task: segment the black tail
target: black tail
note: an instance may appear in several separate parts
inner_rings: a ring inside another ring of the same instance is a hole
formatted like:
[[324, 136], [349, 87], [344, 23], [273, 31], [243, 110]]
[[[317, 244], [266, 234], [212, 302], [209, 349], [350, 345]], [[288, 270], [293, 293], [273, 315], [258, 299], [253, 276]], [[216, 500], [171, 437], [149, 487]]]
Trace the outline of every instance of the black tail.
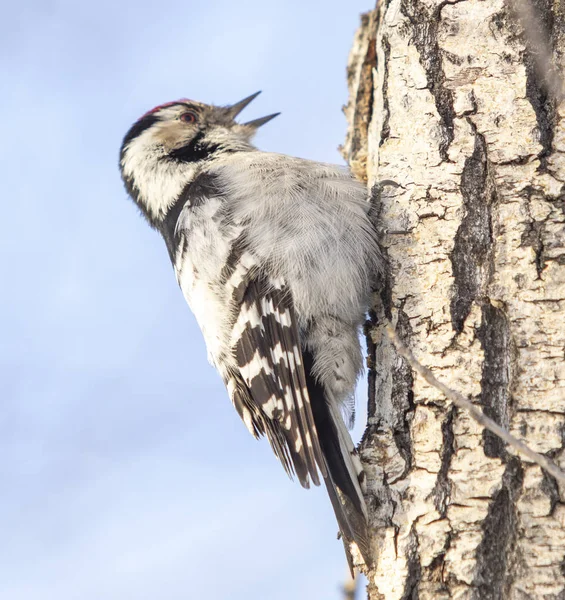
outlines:
[[331, 400], [327, 398], [323, 387], [312, 375], [313, 358], [309, 350], [303, 350], [303, 358], [311, 407], [318, 436], [328, 475], [324, 479], [340, 530], [350, 568], [353, 572], [352, 560], [349, 545], [355, 541], [366, 564], [371, 564], [367, 526], [367, 511], [359, 480], [364, 474], [359, 460], [356, 456], [354, 447], [338, 407], [332, 405]]

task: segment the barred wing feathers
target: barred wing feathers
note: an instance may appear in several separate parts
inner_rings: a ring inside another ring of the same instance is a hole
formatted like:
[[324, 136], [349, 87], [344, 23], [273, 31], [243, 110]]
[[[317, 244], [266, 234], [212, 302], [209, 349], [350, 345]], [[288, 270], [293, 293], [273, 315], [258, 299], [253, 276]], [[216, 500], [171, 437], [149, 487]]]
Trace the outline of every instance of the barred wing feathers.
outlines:
[[349, 545], [354, 541], [368, 565], [370, 558], [367, 530], [367, 514], [359, 479], [363, 472], [352, 443], [339, 412], [326, 397], [321, 385], [312, 375], [312, 357], [309, 351], [302, 349], [291, 295], [282, 280], [260, 276], [251, 280], [245, 289], [231, 339], [238, 370], [233, 401], [244, 420], [252, 421], [247, 425], [253, 433], [261, 432], [266, 434], [274, 451], [289, 474], [295, 472], [302, 485], [309, 488], [309, 480], [319, 486], [318, 470], [322, 474], [341, 532], [350, 568], [354, 570]]
[[266, 434], [273, 449], [288, 473], [295, 472], [302, 486], [309, 487], [310, 479], [316, 486], [320, 483], [318, 470], [326, 477], [325, 462], [321, 450], [310, 404], [297, 324], [291, 296], [283, 281], [260, 275], [249, 282], [242, 297], [239, 312], [232, 331], [231, 342], [238, 368], [237, 381], [231, 385], [233, 392], [232, 398], [240, 414], [247, 409], [251, 414], [253, 431]]

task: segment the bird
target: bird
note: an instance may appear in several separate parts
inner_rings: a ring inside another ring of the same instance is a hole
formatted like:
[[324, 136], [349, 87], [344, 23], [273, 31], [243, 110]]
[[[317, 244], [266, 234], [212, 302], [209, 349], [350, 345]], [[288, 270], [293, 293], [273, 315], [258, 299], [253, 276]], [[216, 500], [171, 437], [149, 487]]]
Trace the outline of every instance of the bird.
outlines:
[[354, 418], [354, 388], [364, 365], [359, 336], [370, 302], [372, 275], [383, 270], [383, 260], [370, 217], [367, 187], [352, 176], [348, 168], [258, 149], [252, 142], [256, 131], [281, 113], [276, 113], [242, 123], [235, 119], [259, 95], [259, 91], [234, 104], [221, 107], [184, 98], [156, 106], [136, 120], [124, 136], [120, 151], [119, 167], [126, 190], [146, 220], [163, 238], [179, 285], [205, 339], [209, 362], [218, 370], [233, 406], [254, 438], [265, 436], [286, 472], [304, 487], [325, 483], [351, 570], [356, 546], [364, 563], [371, 564], [365, 473], [348, 430]]

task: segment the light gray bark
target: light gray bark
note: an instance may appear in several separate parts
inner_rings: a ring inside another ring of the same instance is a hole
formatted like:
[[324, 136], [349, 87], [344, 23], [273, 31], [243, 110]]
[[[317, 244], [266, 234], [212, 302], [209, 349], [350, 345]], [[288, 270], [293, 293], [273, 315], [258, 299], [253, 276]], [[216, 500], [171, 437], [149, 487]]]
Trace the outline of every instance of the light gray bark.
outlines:
[[[344, 153], [357, 175], [368, 180], [391, 273], [375, 296], [375, 308], [367, 330], [369, 342], [369, 422], [360, 450], [367, 471], [375, 569], [369, 573], [369, 599], [565, 599], [565, 491], [538, 467], [520, 458], [417, 376], [395, 352], [383, 330], [385, 316], [391, 319], [407, 345], [444, 383], [470, 397], [494, 420], [565, 468], [565, 105], [550, 98], [535, 64], [536, 49], [514, 17], [510, 5], [500, 0], [389, 0], [364, 17], [353, 46], [349, 68], [350, 101], [345, 111], [350, 125]], [[562, 5], [537, 1], [543, 38], [549, 41], [557, 65], [562, 68], [565, 49], [565, 24]], [[382, 180], [393, 180], [401, 187], [379, 186]]]

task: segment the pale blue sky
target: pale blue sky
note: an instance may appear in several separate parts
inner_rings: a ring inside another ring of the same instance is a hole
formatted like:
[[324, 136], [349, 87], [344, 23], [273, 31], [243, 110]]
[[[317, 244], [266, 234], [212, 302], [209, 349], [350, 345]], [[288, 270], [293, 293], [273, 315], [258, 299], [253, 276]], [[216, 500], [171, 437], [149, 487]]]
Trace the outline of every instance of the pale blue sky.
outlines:
[[283, 111], [256, 139], [261, 148], [334, 163], [341, 160], [336, 148], [343, 140], [346, 124], [340, 108], [346, 101], [345, 66], [360, 13], [373, 7], [371, 0], [135, 1], [87, 3], [47, 0], [5, 4], [0, 27], [0, 65], [2, 74], [0, 167], [3, 192], [3, 229], [0, 238], [0, 479], [0, 598], [8, 600], [179, 600], [198, 598], [217, 600], [335, 600], [346, 569], [331, 508], [323, 490], [305, 491], [287, 479], [265, 441], [255, 442], [240, 422], [214, 370], [207, 363], [204, 345], [194, 320], [179, 291], [162, 240], [143, 223], [122, 187], [116, 165], [120, 141], [131, 123], [154, 104], [183, 97], [226, 105], [260, 89], [264, 92], [245, 112], [246, 119]]

